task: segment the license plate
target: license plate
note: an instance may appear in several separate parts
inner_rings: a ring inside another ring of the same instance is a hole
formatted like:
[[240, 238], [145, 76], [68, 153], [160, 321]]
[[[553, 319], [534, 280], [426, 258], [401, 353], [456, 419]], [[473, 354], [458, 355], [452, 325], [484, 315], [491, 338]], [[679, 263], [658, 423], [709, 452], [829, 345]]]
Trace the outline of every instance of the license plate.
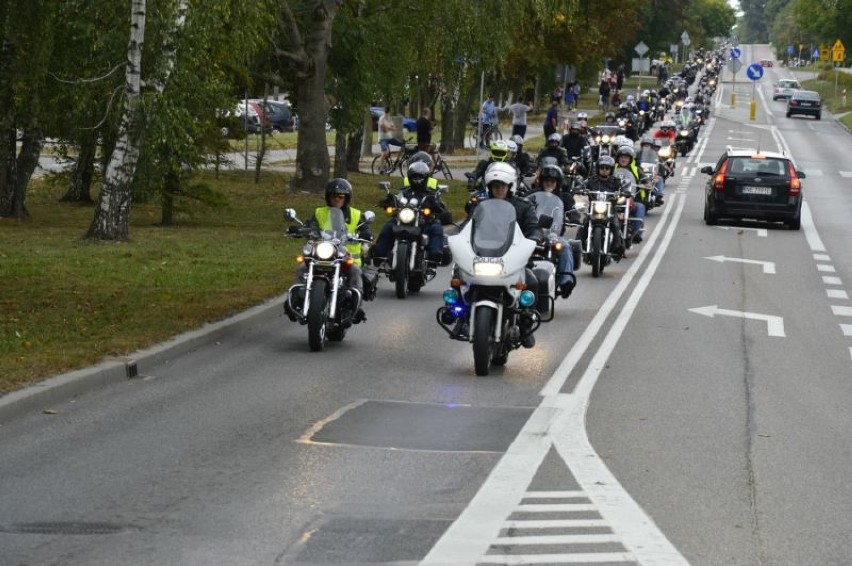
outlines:
[[772, 195], [772, 187], [746, 186], [744, 186], [742, 190], [742, 194], [767, 195]]
[[810, 102], [800, 102], [800, 105], [803, 107], [811, 107], [812, 105], [812, 103]]

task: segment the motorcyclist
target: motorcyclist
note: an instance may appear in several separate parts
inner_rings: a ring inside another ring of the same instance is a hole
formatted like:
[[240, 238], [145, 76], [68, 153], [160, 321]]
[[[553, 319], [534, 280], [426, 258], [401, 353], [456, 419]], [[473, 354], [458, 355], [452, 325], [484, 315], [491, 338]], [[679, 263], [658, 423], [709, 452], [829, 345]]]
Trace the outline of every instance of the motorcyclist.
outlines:
[[654, 165], [654, 181], [657, 191], [657, 205], [661, 205], [664, 201], [663, 197], [665, 184], [662, 176], [660, 173], [660, 160], [658, 154], [658, 146], [654, 145], [654, 140], [651, 136], [646, 134], [640, 139], [640, 152], [636, 159], [639, 165], [649, 163]]
[[[635, 161], [635, 151], [631, 145], [621, 145], [616, 152], [616, 165], [613, 174], [616, 174], [618, 170], [627, 170], [630, 174], [633, 180], [634, 189], [640, 182], [640, 176], [637, 165]], [[641, 233], [646, 213], [645, 205], [639, 200], [634, 200], [634, 205], [630, 212], [630, 233], [632, 233], [634, 242], [639, 243], [643, 240]]]
[[577, 168], [576, 173], [584, 177], [588, 174], [588, 170], [586, 166], [583, 162], [587, 155], [589, 144], [588, 138], [581, 132], [582, 126], [580, 122], [574, 121], [570, 126], [567, 134], [562, 137], [562, 146], [566, 151], [569, 160], [577, 161]]
[[[439, 265], [443, 260], [444, 231], [439, 219], [446, 213], [447, 209], [438, 192], [429, 184], [431, 170], [425, 161], [418, 161], [409, 165], [405, 186], [399, 194], [407, 200], [414, 198], [418, 199], [422, 207], [429, 207], [432, 212], [423, 226], [423, 231], [428, 237], [426, 252], [428, 261]], [[372, 250], [374, 264], [379, 265], [386, 260], [393, 246], [395, 238], [393, 231], [394, 219], [390, 217], [382, 228]], [[393, 206], [396, 201], [393, 196], [389, 195], [379, 202], [379, 206], [384, 207]]]
[[654, 139], [668, 139], [672, 144], [675, 140], [677, 135], [676, 131], [676, 127], [675, 123], [671, 120], [665, 120], [661, 122], [660, 129], [654, 133]]
[[540, 168], [542, 164], [542, 160], [547, 157], [556, 157], [558, 165], [564, 169], [570, 164], [565, 148], [561, 147], [562, 137], [557, 133], [552, 133], [547, 139], [546, 145], [539, 153], [536, 159], [536, 165]]
[[[302, 226], [290, 226], [288, 231], [293, 234], [297, 234], [308, 228], [319, 231], [332, 229], [329, 210], [336, 207], [343, 212], [347, 233], [354, 234], [365, 240], [373, 240], [373, 235], [366, 224], [361, 225], [361, 211], [351, 206], [353, 192], [351, 184], [344, 178], [334, 178], [327, 183], [325, 189], [325, 198], [326, 206], [317, 207], [312, 217]], [[345, 289], [356, 291], [352, 299], [355, 312], [353, 323], [365, 322], [366, 317], [362, 307], [363, 287], [361, 264], [361, 243], [352, 242], [345, 245], [353, 260], [352, 264], [344, 264], [343, 271]], [[307, 271], [307, 267], [303, 262], [298, 269], [295, 278], [295, 283], [303, 282]], [[284, 311], [293, 322], [298, 319], [290, 309], [289, 300], [284, 300]], [[300, 304], [305, 297], [294, 297], [294, 304]], [[304, 288], [297, 288], [293, 291], [304, 293]]]
[[[422, 162], [428, 166], [430, 175], [427, 181], [427, 188], [431, 190], [437, 190], [438, 180], [431, 175], [434, 173], [434, 161], [428, 152], [422, 151], [417, 151], [409, 160], [408, 165], [409, 167], [415, 163]], [[403, 186], [406, 188], [410, 186], [410, 181], [407, 175], [403, 180]]]
[[[595, 173], [586, 180], [585, 188], [590, 192], [604, 191], [617, 194], [611, 200], [617, 201], [617, 195], [623, 194], [622, 184], [619, 178], [613, 176], [615, 161], [610, 155], [603, 155], [598, 160], [595, 169]], [[610, 219], [610, 232], [612, 236], [612, 253], [619, 259], [624, 256], [625, 248], [620, 225], [617, 215], [613, 214]], [[585, 224], [578, 229], [576, 238], [582, 242], [586, 240], [586, 228]]]
[[[563, 298], [568, 298], [576, 285], [576, 278], [574, 274], [574, 264], [573, 249], [579, 249], [579, 242], [564, 238], [564, 223], [562, 218], [554, 218], [554, 222], [563, 224], [559, 234], [562, 247], [557, 256], [557, 290]], [[540, 188], [536, 191], [528, 195], [528, 199], [535, 202], [537, 193], [544, 192], [553, 193], [563, 201], [564, 210], [570, 210], [574, 203], [572, 195], [566, 195], [562, 190], [564, 176], [560, 168], [555, 165], [545, 165], [539, 173]]]
[[521, 175], [530, 175], [534, 172], [535, 164], [530, 155], [523, 150], [523, 139], [520, 135], [516, 135], [511, 137], [517, 147], [514, 158], [514, 164]]
[[509, 148], [506, 142], [502, 140], [496, 140], [491, 142], [489, 149], [489, 157], [479, 161], [472, 174], [468, 176], [468, 189], [472, 190], [481, 183], [486, 170], [492, 163], [499, 162], [505, 162], [509, 160], [510, 152]]

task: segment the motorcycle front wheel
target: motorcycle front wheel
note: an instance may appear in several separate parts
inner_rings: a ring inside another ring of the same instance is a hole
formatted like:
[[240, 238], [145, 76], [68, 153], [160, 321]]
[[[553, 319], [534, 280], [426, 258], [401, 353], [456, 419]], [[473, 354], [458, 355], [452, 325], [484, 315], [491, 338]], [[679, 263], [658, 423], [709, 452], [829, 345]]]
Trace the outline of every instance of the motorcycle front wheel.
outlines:
[[397, 244], [394, 273], [395, 279], [395, 289], [397, 298], [404, 299], [408, 296], [408, 276], [409, 246], [408, 242], [399, 241]]
[[481, 376], [487, 376], [489, 373], [493, 348], [491, 340], [492, 335], [493, 319], [495, 311], [489, 307], [483, 306], [476, 307], [473, 334], [473, 348], [475, 371], [476, 375]]
[[597, 226], [593, 228], [592, 236], [591, 249], [591, 259], [592, 273], [593, 277], [599, 277], [604, 269], [603, 242], [603, 236], [604, 232], [602, 226]]
[[307, 317], [308, 335], [309, 346], [312, 351], [322, 351], [326, 340], [326, 328], [328, 313], [326, 295], [327, 281], [320, 279], [315, 279], [312, 284]]

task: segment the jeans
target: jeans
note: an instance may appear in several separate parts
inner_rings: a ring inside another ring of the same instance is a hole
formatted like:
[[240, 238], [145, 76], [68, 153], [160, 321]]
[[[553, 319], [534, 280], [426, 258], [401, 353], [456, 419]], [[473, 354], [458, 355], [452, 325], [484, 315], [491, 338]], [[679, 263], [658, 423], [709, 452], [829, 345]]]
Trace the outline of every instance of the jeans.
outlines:
[[562, 285], [574, 279], [573, 274], [574, 269], [573, 260], [573, 255], [569, 240], [564, 238], [560, 238], [563, 247], [557, 258], [557, 285]]
[[646, 213], [646, 209], [644, 204], [640, 202], [635, 202], [635, 209], [630, 216], [629, 221], [630, 228], [633, 234], [637, 234], [643, 226]]
[[656, 186], [657, 190], [660, 197], [664, 196], [664, 190], [665, 184], [664, 180], [661, 175], [657, 177]]
[[[373, 247], [372, 253], [374, 257], [380, 257], [387, 258], [393, 246], [395, 239], [393, 232], [394, 220], [390, 218], [383, 226]], [[428, 237], [428, 242], [426, 250], [427, 254], [440, 254], [443, 250], [444, 237], [442, 225], [437, 222], [431, 222], [422, 226], [425, 233]]]

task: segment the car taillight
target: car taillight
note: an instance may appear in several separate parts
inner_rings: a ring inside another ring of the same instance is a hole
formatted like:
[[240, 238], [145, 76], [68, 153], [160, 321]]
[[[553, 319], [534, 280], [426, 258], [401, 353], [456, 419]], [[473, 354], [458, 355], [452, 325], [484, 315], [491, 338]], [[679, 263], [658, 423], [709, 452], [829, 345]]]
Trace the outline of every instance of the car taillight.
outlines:
[[797, 176], [794, 168], [792, 162], [788, 162], [788, 169], [790, 177], [789, 188], [789, 196], [799, 196], [801, 188], [801, 183]]
[[729, 162], [729, 160], [725, 160], [722, 165], [717, 175], [715, 176], [713, 186], [716, 193], [724, 192], [724, 185], [725, 177]]
[[798, 105], [798, 101], [794, 100], [790, 100], [790, 105], [792, 106], [796, 106]]

